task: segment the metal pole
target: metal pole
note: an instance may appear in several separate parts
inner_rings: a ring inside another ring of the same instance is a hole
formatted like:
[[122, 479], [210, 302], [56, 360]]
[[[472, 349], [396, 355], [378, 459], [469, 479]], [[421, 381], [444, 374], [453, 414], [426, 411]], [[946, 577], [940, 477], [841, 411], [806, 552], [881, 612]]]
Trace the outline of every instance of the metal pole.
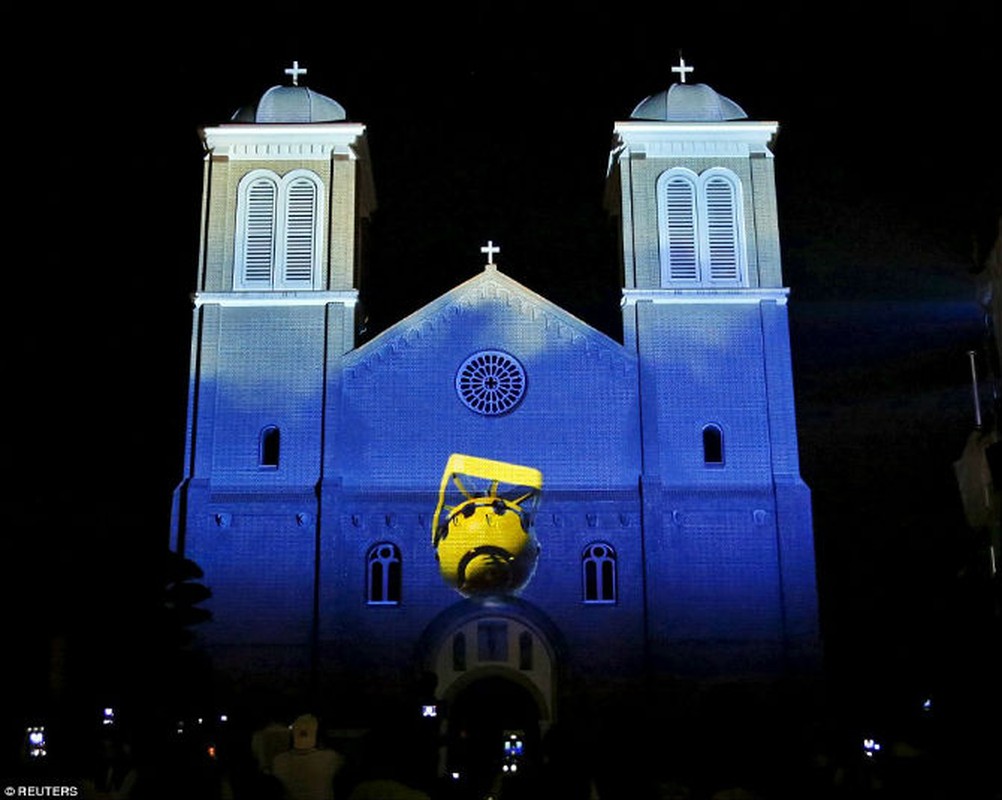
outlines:
[[968, 352], [972, 378], [972, 386], [975, 414], [975, 427], [980, 430], [982, 426], [982, 422], [978, 386], [976, 364], [975, 360], [976, 352], [972, 350]]

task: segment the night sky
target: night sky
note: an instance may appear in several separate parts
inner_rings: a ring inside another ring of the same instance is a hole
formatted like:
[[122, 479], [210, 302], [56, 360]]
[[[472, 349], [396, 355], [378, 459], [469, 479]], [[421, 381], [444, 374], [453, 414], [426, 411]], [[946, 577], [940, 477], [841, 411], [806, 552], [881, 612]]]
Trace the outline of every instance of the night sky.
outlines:
[[112, 674], [150, 590], [150, 566], [167, 542], [171, 492], [180, 477], [202, 169], [198, 127], [217, 124], [279, 82], [293, 58], [310, 71], [301, 83], [336, 99], [368, 129], [379, 206], [372, 229], [371, 275], [363, 291], [375, 333], [482, 269], [481, 244], [500, 243], [499, 268], [613, 337], [619, 336], [619, 282], [602, 195], [613, 123], [672, 81], [679, 48], [701, 81], [741, 104], [751, 118], [780, 121], [775, 147], [785, 276], [790, 299], [803, 476], [813, 489], [823, 624], [831, 667], [878, 694], [888, 685], [922, 688], [959, 671], [968, 599], [962, 587], [969, 543], [951, 470], [974, 420], [966, 350], [980, 346], [981, 326], [971, 273], [975, 248], [988, 251], [1002, 211], [1002, 150], [997, 119], [1002, 74], [997, 3], [950, 3], [949, 18], [911, 10], [891, 18], [870, 16], [871, 4], [763, 5], [756, 13], [613, 6], [590, 15], [541, 16], [535, 4], [471, 3], [462, 18], [420, 11], [285, 8], [274, 20], [232, 19], [232, 10], [166, 11], [151, 24], [81, 11], [28, 28], [22, 45], [32, 58], [8, 77], [8, 198], [15, 197], [8, 274], [9, 399], [8, 430], [13, 433], [3, 554], [14, 596], [7, 605], [34, 689], [43, 683], [49, 634], [85, 631], [90, 668]]

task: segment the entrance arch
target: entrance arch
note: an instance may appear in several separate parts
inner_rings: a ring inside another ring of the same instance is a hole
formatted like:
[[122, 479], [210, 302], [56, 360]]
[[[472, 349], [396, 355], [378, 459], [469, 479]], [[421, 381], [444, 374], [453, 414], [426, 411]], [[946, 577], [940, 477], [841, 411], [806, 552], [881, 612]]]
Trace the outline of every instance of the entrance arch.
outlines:
[[[456, 685], [447, 700], [446, 769], [454, 778], [469, 789], [473, 797], [482, 797], [502, 778], [517, 779], [519, 774], [507, 771], [514, 762], [521, 775], [531, 775], [542, 759], [542, 736], [539, 700], [526, 684], [517, 680], [507, 671], [482, 670]], [[506, 759], [505, 742], [517, 742], [519, 746], [518, 759]]]
[[558, 629], [538, 608], [518, 598], [508, 597], [483, 600], [466, 599], [443, 611], [427, 626], [418, 643], [418, 660], [423, 670], [437, 677], [437, 697], [447, 700], [478, 678], [500, 674], [525, 688], [537, 703], [540, 720], [549, 725], [555, 718], [558, 672], [563, 660], [563, 648]]
[[[540, 609], [518, 597], [466, 598], [440, 613], [424, 631], [419, 642], [419, 661], [423, 670], [436, 676], [436, 697], [442, 702], [447, 769], [475, 781], [495, 779], [503, 752], [503, 737], [506, 731], [521, 732], [525, 747], [524, 766], [528, 769], [539, 756], [541, 739], [555, 719], [558, 675], [564, 652], [559, 631]], [[475, 790], [491, 788], [480, 784]]]

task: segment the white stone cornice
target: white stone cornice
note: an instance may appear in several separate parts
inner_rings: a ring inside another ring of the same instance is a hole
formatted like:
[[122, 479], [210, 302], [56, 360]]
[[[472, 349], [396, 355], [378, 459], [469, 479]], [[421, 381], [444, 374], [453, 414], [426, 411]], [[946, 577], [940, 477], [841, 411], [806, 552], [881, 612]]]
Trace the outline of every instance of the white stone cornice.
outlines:
[[717, 123], [679, 122], [616, 122], [614, 129], [616, 140], [613, 148], [622, 150], [621, 157], [632, 155], [661, 156], [749, 157], [753, 153], [773, 157], [769, 146], [778, 131], [778, 122], [721, 122]]
[[624, 289], [621, 306], [633, 305], [639, 302], [651, 302], [657, 304], [754, 304], [764, 302], [774, 302], [780, 305], [786, 305], [790, 289], [783, 287], [778, 288], [748, 288], [714, 289], [710, 288], [688, 289]]
[[327, 159], [336, 154], [355, 159], [360, 157], [357, 147], [365, 132], [365, 126], [358, 123], [332, 123], [328, 124], [265, 124], [227, 125], [203, 129], [202, 134], [203, 142], [208, 154], [224, 156], [236, 160], [266, 159], [277, 160]]
[[358, 301], [358, 290], [342, 290], [340, 291], [280, 291], [258, 292], [206, 292], [196, 293], [191, 297], [196, 308], [205, 305], [214, 305], [236, 307], [286, 306], [322, 306], [330, 304], [338, 304], [354, 307]]

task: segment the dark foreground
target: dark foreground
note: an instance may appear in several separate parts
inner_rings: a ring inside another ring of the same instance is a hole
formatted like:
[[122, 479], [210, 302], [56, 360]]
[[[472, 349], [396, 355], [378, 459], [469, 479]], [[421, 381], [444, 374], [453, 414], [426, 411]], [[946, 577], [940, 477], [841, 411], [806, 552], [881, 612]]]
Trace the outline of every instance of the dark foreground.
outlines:
[[[370, 726], [336, 728], [322, 722], [318, 747], [338, 751], [340, 765], [327, 796], [343, 800], [498, 800], [651, 798], [655, 800], [791, 800], [795, 798], [944, 798], [962, 800], [1002, 799], [1000, 720], [990, 695], [970, 697], [963, 707], [923, 697], [896, 716], [874, 715], [868, 724], [843, 703], [819, 709], [780, 707], [725, 692], [697, 710], [649, 713], [639, 710], [569, 712], [546, 730], [516, 732], [522, 747], [504, 750], [501, 731], [449, 732], [447, 724], [390, 716]], [[257, 800], [290, 799], [253, 744], [254, 733], [283, 715], [237, 711], [171, 719], [115, 718], [77, 726], [55, 719], [43, 731], [5, 727], [4, 797], [91, 797], [106, 800]]]

